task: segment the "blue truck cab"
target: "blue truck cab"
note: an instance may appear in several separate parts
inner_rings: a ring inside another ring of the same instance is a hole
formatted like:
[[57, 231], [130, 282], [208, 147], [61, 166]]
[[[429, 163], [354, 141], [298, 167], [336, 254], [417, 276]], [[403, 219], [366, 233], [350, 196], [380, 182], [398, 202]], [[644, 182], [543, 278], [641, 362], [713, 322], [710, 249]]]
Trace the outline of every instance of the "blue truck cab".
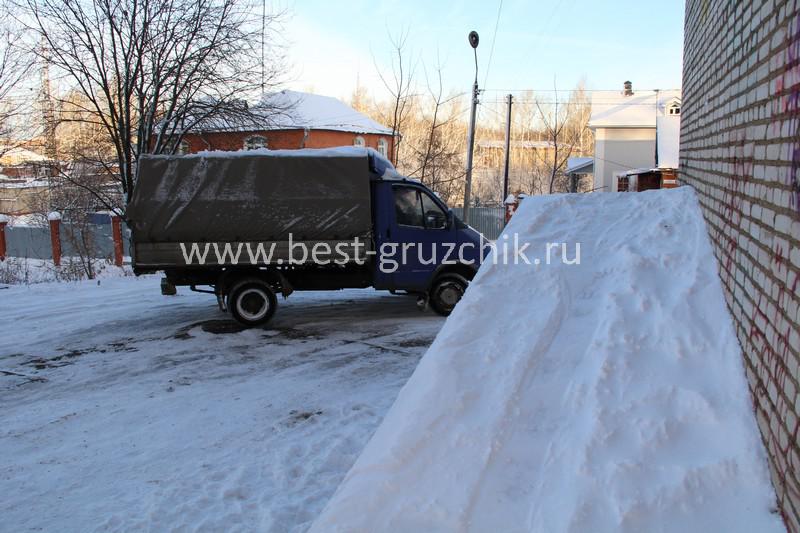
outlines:
[[[343, 148], [323, 150], [216, 152], [186, 156], [153, 156], [141, 158], [138, 178], [128, 209], [128, 220], [132, 233], [133, 268], [136, 275], [163, 271], [162, 293], [174, 295], [177, 285], [216, 295], [220, 307], [247, 327], [267, 323], [277, 308], [276, 293], [288, 297], [294, 290], [332, 290], [369, 287], [418, 295], [418, 304], [447, 316], [460, 300], [477, 271], [486, 252], [484, 236], [459, 220], [436, 194], [419, 181], [399, 175], [389, 161], [372, 149]], [[298, 241], [312, 249], [325, 248], [350, 251], [340, 260], [291, 260]], [[252, 251], [259, 245], [271, 251], [254, 262]], [[186, 254], [191, 247], [203, 261]], [[227, 248], [232, 252], [227, 256], [218, 250]]]
[[459, 220], [437, 195], [418, 181], [406, 178], [374, 180], [372, 186], [375, 248], [377, 253], [372, 265], [374, 289], [400, 290], [426, 295], [434, 310], [447, 315], [460, 298], [481, 264], [483, 239], [481, 234]]

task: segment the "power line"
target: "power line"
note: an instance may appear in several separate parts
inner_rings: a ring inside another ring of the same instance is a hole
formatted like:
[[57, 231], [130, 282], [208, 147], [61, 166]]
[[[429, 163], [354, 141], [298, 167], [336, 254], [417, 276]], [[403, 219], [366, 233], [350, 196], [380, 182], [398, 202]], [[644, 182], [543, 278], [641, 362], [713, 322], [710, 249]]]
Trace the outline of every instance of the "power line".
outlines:
[[[497, 92], [510, 93], [519, 92], [550, 93], [571, 93], [575, 91], [575, 89], [557, 89], [549, 88], [545, 89], [527, 88], [482, 88], [481, 92]], [[588, 93], [619, 93], [620, 95], [624, 92], [619, 88], [615, 88], [611, 89], [580, 89], [581, 92]], [[633, 97], [635, 97], [637, 93], [651, 93], [655, 94], [657, 92], [661, 93], [669, 91], [678, 91], [682, 90], [678, 88], [670, 89], [645, 89], [635, 89]]]
[[485, 86], [487, 82], [492, 61], [496, 38], [498, 30], [501, 13], [503, 4], [503, 0], [500, 0], [498, 10], [494, 32], [492, 42], [490, 49], [490, 54], [487, 66], [486, 73], [484, 81]]
[[[551, 12], [545, 23], [537, 33], [536, 37], [534, 38], [534, 42], [537, 41], [544, 36], [544, 34], [548, 27], [555, 14], [559, 9], [564, 0], [560, 0], [555, 4], [554, 8]], [[535, 44], [531, 53], [536, 49]]]
[[[656, 103], [631, 103], [615, 101], [586, 101], [585, 104], [606, 105], [612, 106], [627, 107], [639, 106], [648, 107], [655, 107]], [[529, 100], [515, 98], [515, 103], [542, 104], [567, 104], [573, 101], [568, 99], [560, 100], [545, 100], [527, 99]], [[487, 104], [502, 104], [506, 101], [497, 99], [495, 100], [483, 100], [482, 103]]]

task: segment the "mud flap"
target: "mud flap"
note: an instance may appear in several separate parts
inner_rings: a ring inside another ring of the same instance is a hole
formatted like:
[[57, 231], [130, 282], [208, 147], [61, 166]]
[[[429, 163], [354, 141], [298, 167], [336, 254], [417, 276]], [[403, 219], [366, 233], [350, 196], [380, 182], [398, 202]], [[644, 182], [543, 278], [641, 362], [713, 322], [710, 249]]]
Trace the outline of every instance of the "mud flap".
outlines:
[[169, 296], [173, 296], [177, 294], [176, 286], [171, 283], [166, 277], [161, 279], [160, 286], [162, 295]]

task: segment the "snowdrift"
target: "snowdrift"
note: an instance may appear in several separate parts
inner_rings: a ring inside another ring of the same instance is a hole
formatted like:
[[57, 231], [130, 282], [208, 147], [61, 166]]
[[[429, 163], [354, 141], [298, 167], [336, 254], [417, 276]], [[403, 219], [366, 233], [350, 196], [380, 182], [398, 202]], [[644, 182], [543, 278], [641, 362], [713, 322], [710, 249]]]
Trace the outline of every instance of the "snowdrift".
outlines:
[[[540, 265], [486, 263], [403, 389], [385, 419], [310, 531], [388, 531], [539, 531], [543, 532], [582, 531], [783, 531], [749, 397], [740, 352], [717, 275], [717, 267], [695, 195], [690, 188], [629, 194], [564, 195], [526, 199], [503, 235], [532, 243], [526, 254], [542, 261]], [[544, 260], [547, 242], [567, 243], [567, 259], [573, 259], [575, 242], [581, 245], [580, 266]]]

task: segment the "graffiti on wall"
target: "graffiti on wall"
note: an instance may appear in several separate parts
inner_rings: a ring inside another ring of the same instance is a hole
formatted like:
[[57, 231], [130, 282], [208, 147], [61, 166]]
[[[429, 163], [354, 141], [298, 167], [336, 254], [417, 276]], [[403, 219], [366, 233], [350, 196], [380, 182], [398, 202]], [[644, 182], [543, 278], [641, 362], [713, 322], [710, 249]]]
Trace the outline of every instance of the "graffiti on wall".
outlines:
[[786, 61], [783, 74], [778, 78], [776, 88], [780, 98], [783, 113], [787, 115], [786, 119], [789, 125], [789, 130], [793, 133], [794, 141], [790, 148], [791, 164], [789, 168], [787, 179], [791, 194], [791, 203], [796, 212], [800, 215], [800, 12], [794, 21], [794, 28], [789, 24], [787, 35]]

